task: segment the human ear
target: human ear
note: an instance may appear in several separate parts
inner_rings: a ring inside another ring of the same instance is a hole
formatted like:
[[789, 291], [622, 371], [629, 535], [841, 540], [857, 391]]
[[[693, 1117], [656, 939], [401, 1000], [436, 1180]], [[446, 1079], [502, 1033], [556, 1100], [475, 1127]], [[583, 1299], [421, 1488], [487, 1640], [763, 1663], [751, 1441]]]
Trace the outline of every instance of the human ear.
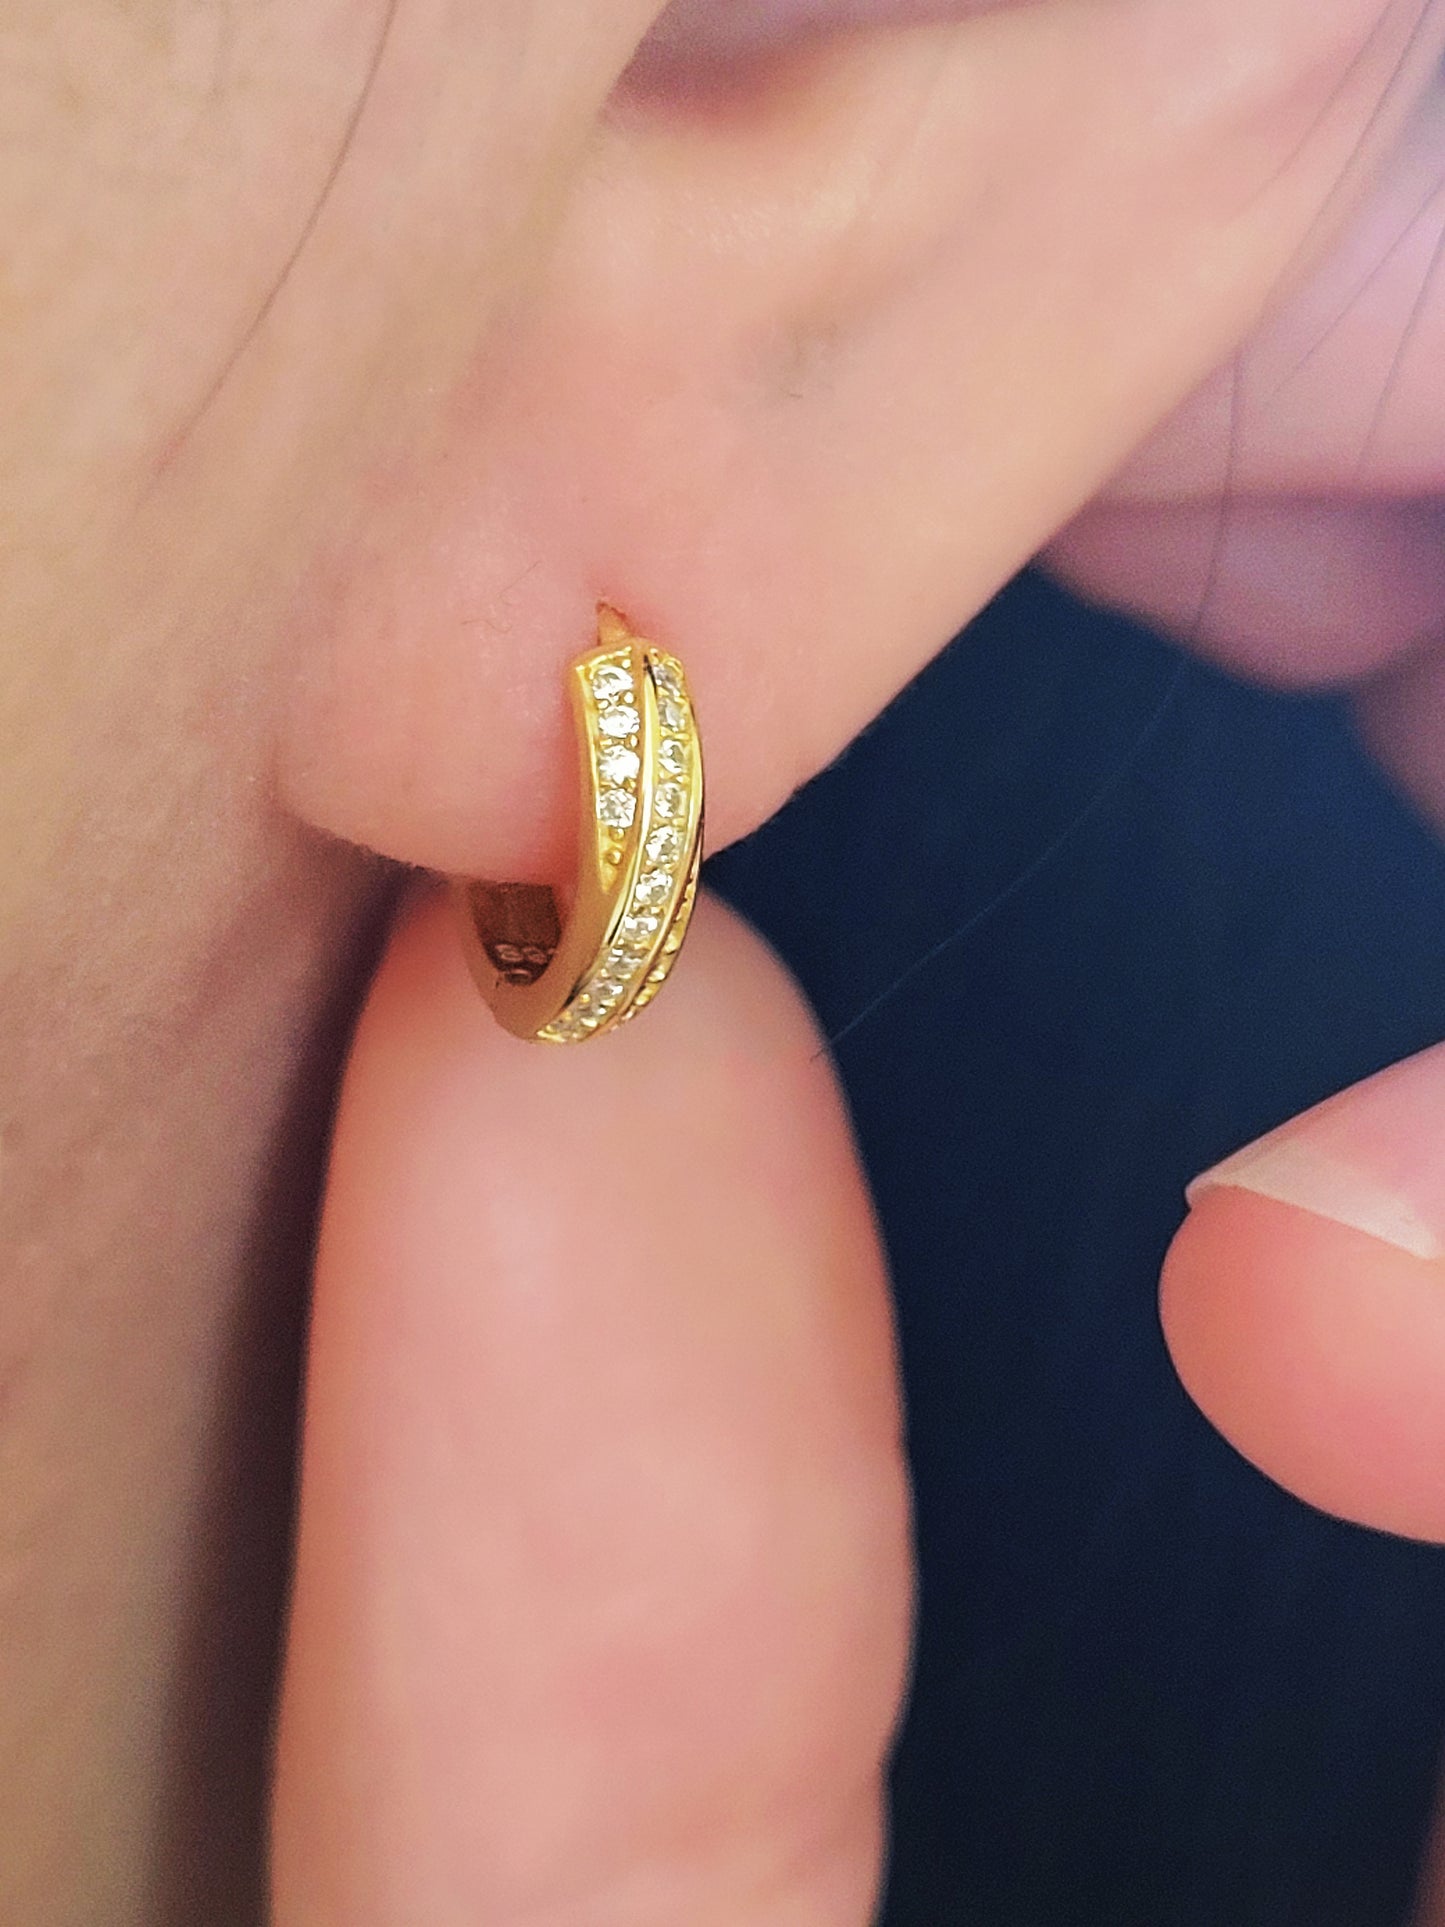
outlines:
[[[392, 447], [366, 449], [283, 621], [295, 672], [280, 701], [279, 781], [293, 808], [319, 826], [403, 860], [440, 869], [549, 875], [570, 839], [561, 662], [588, 642], [593, 604], [603, 596], [688, 660], [708, 739], [713, 841], [744, 833], [837, 751], [1243, 335], [1279, 283], [1338, 221], [1440, 50], [1440, 11], [1367, 0], [1123, 0], [1109, 7], [1042, 0], [903, 27], [875, 24], [768, 45], [733, 64], [634, 66], [551, 167], [552, 197], [525, 236], [508, 299], [471, 338], [453, 315], [454, 361]], [[411, 220], [429, 219], [426, 182], [409, 182]]]

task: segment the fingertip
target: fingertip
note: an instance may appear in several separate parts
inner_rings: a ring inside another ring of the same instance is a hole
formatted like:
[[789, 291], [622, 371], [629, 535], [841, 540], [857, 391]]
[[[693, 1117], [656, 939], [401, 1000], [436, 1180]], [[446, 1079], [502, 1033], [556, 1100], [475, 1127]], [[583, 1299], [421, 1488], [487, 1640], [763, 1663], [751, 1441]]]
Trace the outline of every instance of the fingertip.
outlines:
[[1167, 1256], [1161, 1286], [1161, 1318], [1173, 1361], [1186, 1390], [1224, 1436], [1265, 1473], [1313, 1506], [1362, 1524], [1426, 1541], [1445, 1537], [1445, 1265], [1298, 1206], [1223, 1184], [1200, 1194]]

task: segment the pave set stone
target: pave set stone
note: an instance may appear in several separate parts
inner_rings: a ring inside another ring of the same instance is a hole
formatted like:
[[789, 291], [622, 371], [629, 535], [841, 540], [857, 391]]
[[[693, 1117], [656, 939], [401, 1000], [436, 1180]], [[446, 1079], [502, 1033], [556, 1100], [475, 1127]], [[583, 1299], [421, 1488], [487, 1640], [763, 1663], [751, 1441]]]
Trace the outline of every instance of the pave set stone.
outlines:
[[601, 740], [597, 763], [599, 781], [597, 807], [602, 830], [605, 859], [616, 866], [622, 862], [626, 835], [636, 818], [639, 799], [637, 789], [641, 768], [640, 741], [641, 724], [636, 673], [630, 651], [622, 650], [591, 664], [587, 677], [596, 711], [596, 730]]
[[635, 750], [625, 747], [613, 747], [604, 751], [599, 761], [599, 770], [604, 786], [628, 786], [640, 773], [640, 758]]
[[[681, 875], [689, 851], [688, 820], [693, 733], [692, 712], [680, 666], [659, 651], [648, 651], [648, 665], [657, 698], [661, 735], [656, 754], [658, 780], [643, 830], [643, 858], [613, 940], [571, 1002], [541, 1034], [558, 1041], [582, 1037], [613, 1021], [623, 1021], [655, 994], [682, 939], [694, 892], [695, 875]], [[597, 807], [607, 860], [620, 864], [642, 802], [639, 690], [630, 652], [623, 650], [592, 663], [588, 672], [600, 739]], [[678, 903], [659, 953], [665, 907], [676, 898]]]

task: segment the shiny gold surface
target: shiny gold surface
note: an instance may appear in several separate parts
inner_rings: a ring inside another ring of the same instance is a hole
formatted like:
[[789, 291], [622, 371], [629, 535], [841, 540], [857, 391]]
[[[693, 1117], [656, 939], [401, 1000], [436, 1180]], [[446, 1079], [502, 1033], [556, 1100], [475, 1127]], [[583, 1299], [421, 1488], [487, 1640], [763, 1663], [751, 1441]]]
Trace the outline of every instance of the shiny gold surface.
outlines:
[[617, 610], [599, 606], [597, 646], [573, 662], [568, 677], [579, 752], [579, 835], [576, 883], [570, 912], [565, 917], [548, 886], [457, 878], [451, 880], [468, 961], [481, 993], [503, 1026], [515, 1035], [553, 1043], [580, 1042], [629, 1020], [656, 995], [678, 954], [693, 906], [701, 854], [704, 767], [696, 718], [684, 671], [676, 657], [634, 634]]

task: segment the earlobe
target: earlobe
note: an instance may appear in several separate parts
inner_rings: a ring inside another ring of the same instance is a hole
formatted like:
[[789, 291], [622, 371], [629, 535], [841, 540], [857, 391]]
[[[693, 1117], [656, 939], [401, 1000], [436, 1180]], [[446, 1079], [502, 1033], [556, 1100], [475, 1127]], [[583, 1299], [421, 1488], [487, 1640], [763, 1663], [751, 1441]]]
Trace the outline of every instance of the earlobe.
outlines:
[[572, 806], [560, 667], [587, 643], [595, 601], [610, 599], [689, 663], [709, 749], [712, 840], [744, 833], [841, 747], [1018, 566], [1097, 489], [1130, 449], [1238, 340], [1334, 195], [1407, 42], [1424, 69], [1435, 55], [1371, 0], [1215, 0], [1182, 16], [1149, 0], [1106, 9], [1051, 0], [950, 24], [828, 38], [725, 112], [619, 95], [599, 119], [557, 212], [461, 380], [442, 387], [431, 425], [364, 480], [364, 507], [310, 573], [294, 619], [299, 674], [287, 697], [280, 780], [291, 805], [318, 825], [406, 861], [455, 872], [551, 878], [565, 862]]

